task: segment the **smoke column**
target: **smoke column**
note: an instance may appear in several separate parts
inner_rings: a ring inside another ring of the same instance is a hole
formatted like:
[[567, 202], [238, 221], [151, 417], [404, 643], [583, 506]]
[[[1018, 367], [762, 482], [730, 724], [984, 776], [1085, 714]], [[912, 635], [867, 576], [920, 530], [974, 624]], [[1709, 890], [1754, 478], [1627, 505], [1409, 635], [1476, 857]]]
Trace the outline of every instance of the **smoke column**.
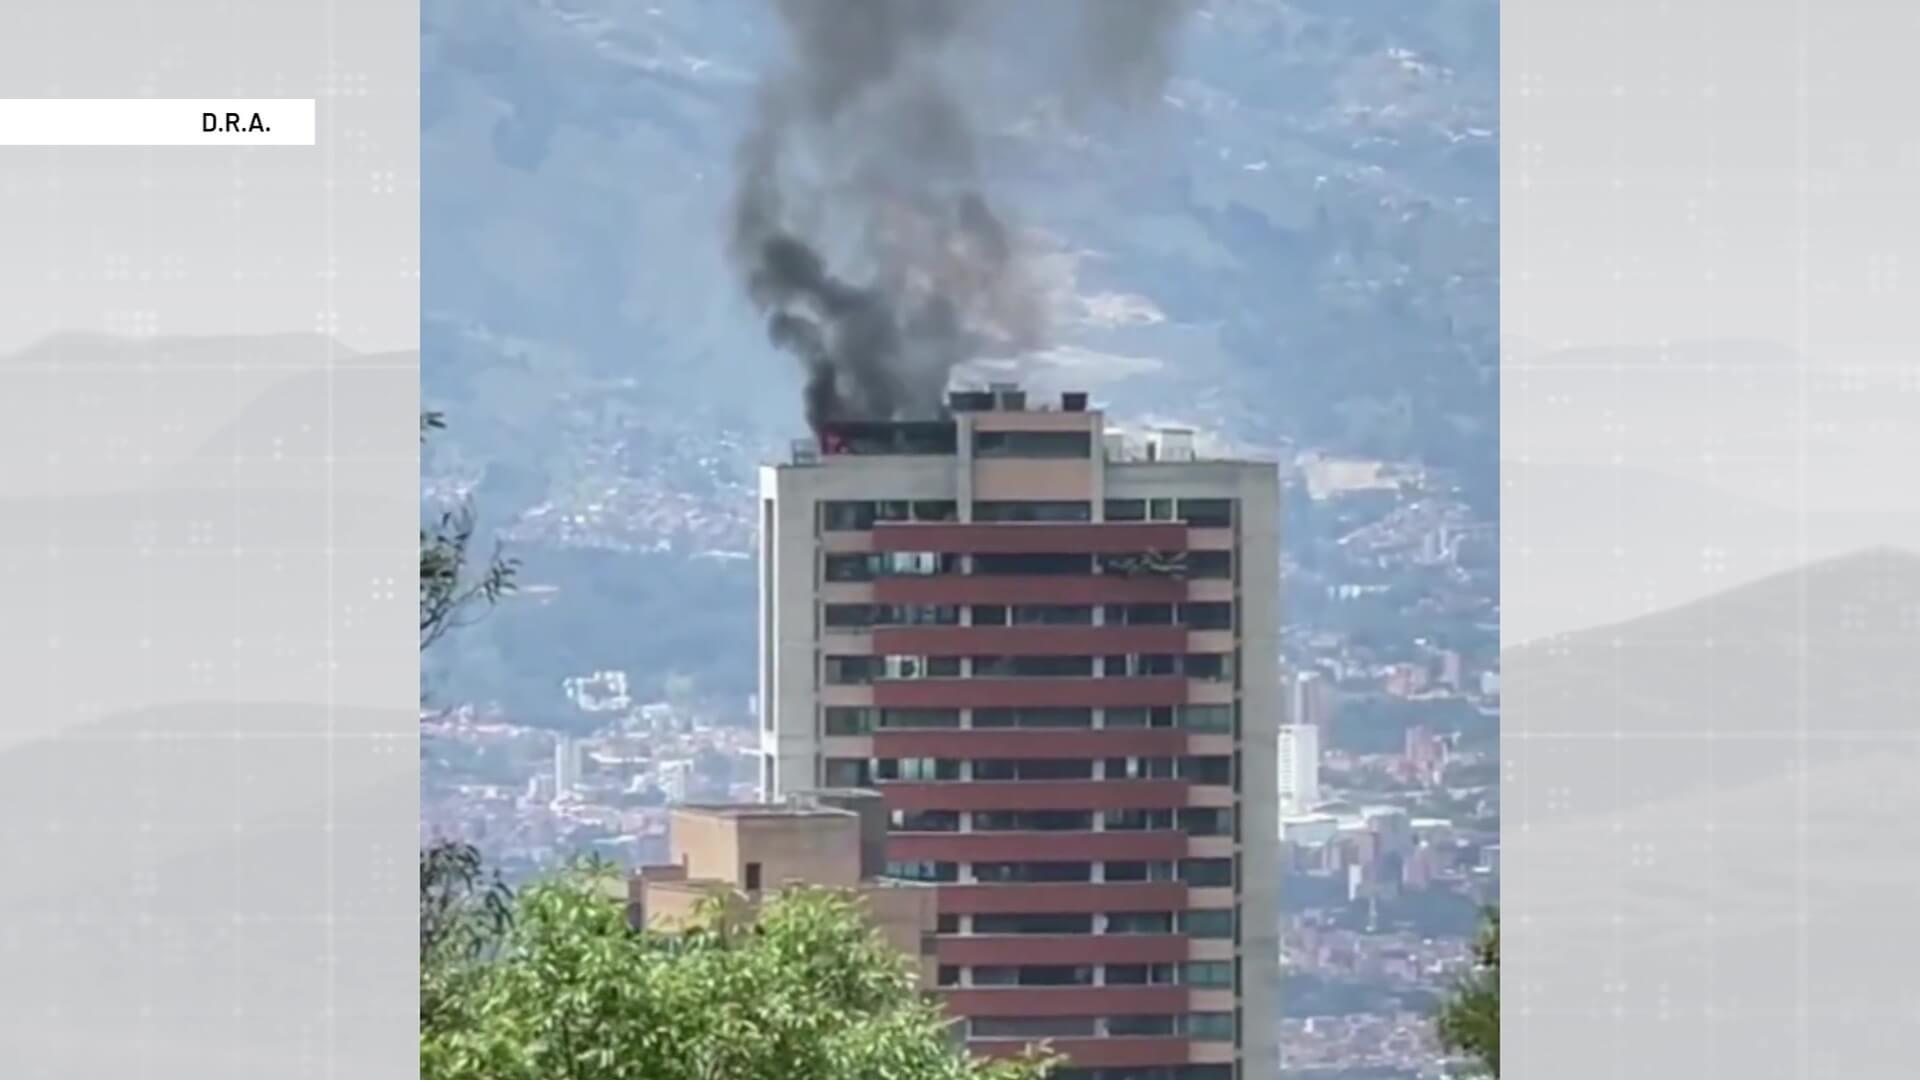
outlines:
[[771, 0], [786, 38], [786, 63], [762, 76], [751, 125], [738, 148], [730, 254], [774, 344], [798, 358], [806, 372], [805, 409], [813, 429], [836, 419], [896, 419], [937, 416], [952, 369], [973, 356], [1033, 351], [1048, 338], [1046, 299], [1008, 217], [983, 191], [974, 108], [990, 58], [1005, 62], [1010, 53], [994, 46], [1048, 25], [1061, 40], [1065, 55], [1040, 48], [1019, 72], [1021, 83], [1071, 104], [1099, 99], [1129, 104], [1156, 98], [1169, 66], [1170, 48], [1191, 0]]

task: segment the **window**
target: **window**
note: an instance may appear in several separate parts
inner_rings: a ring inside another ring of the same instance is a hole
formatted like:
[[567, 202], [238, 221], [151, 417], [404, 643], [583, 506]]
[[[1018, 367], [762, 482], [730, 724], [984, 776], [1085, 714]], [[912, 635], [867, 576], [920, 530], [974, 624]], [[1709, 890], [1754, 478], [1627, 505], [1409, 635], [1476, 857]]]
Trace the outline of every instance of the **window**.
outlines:
[[960, 827], [960, 815], [958, 811], [942, 810], [894, 810], [890, 816], [890, 826], [894, 831], [909, 832], [958, 832]]
[[[1090, 1017], [1055, 1017], [1035, 1016], [989, 1017], [971, 1017], [967, 1022], [967, 1034], [969, 1039], [1041, 1039], [1059, 1037], [1091, 1037], [1097, 1033], [1097, 1021]], [[1060, 1075], [1057, 1070], [1053, 1075], [1058, 1080]]]
[[1094, 762], [1090, 759], [981, 759], [973, 761], [972, 778], [976, 780], [1029, 781], [1089, 780], [1094, 779]]
[[868, 762], [863, 759], [830, 757], [824, 760], [824, 785], [830, 788], [858, 788], [870, 786], [873, 778]]
[[1022, 605], [1012, 608], [1012, 624], [1019, 626], [1046, 625], [1092, 625], [1094, 608], [1090, 606], [1062, 605]]
[[746, 862], [744, 870], [744, 887], [749, 893], [761, 890], [762, 865], [758, 862]]
[[1103, 674], [1107, 677], [1163, 677], [1179, 674], [1180, 661], [1177, 656], [1166, 654], [1111, 655], [1103, 658]]
[[946, 883], [958, 881], [958, 864], [951, 862], [913, 861], [889, 862], [887, 866], [887, 876], [899, 879], [925, 882]]
[[973, 916], [973, 933], [980, 935], [1020, 935], [1024, 934], [1073, 935], [1091, 934], [1093, 927], [1093, 915], [1081, 913], [1040, 913], [1036, 914], [978, 914]]
[[1179, 918], [1179, 932], [1190, 937], [1204, 939], [1230, 939], [1234, 933], [1234, 913], [1232, 909], [1195, 909], [1181, 912]]
[[976, 431], [974, 437], [974, 454], [980, 458], [1089, 458], [1092, 451], [1091, 433], [1084, 431]]
[[1174, 812], [1170, 809], [1124, 809], [1105, 811], [1103, 823], [1107, 831], [1131, 831], [1172, 830], [1174, 821]]
[[1087, 708], [1061, 707], [1031, 707], [1027, 708], [983, 708], [973, 710], [972, 725], [975, 729], [985, 728], [1088, 728], [1092, 726], [1092, 710]]
[[850, 707], [830, 706], [825, 709], [823, 725], [825, 734], [831, 736], [855, 736], [867, 734], [872, 730], [873, 710], [865, 707]]
[[1231, 962], [1188, 962], [1182, 965], [1180, 982], [1185, 985], [1204, 988], [1233, 988], [1233, 968]]
[[980, 832], [1067, 831], [1084, 832], [1093, 830], [1092, 811], [1048, 810], [1030, 811], [975, 811], [972, 821], [973, 830]]
[[1154, 707], [1113, 707], [1105, 710], [1104, 727], [1110, 729], [1166, 728], [1174, 726], [1175, 711], [1172, 707], [1158, 706]]
[[1230, 887], [1233, 883], [1233, 860], [1226, 858], [1181, 859], [1179, 866], [1179, 880], [1191, 887]]
[[1232, 630], [1234, 626], [1233, 617], [1233, 605], [1229, 602], [1196, 602], [1181, 605], [1179, 611], [1181, 623], [1191, 630]]
[[1178, 505], [1178, 517], [1190, 527], [1203, 528], [1215, 528], [1230, 527], [1233, 523], [1233, 499], [1181, 499]]
[[882, 729], [899, 730], [949, 729], [960, 727], [960, 713], [958, 709], [942, 708], [889, 708], [878, 711], [877, 726]]
[[862, 685], [870, 683], [878, 676], [882, 668], [879, 658], [863, 656], [840, 656], [830, 655], [825, 658], [825, 681], [830, 685]]
[[1110, 861], [1105, 863], [1103, 880], [1107, 882], [1134, 882], [1167, 881], [1173, 879], [1173, 865], [1164, 861]]
[[889, 679], [951, 678], [961, 675], [961, 664], [958, 657], [886, 656], [872, 659], [878, 661], [879, 671], [874, 677]]
[[1224, 550], [1203, 550], [1187, 552], [1186, 567], [1188, 575], [1195, 579], [1232, 579], [1232, 553]]
[[1222, 756], [1193, 756], [1180, 759], [1179, 777], [1194, 784], [1224, 786], [1232, 784], [1232, 757]]
[[936, 923], [936, 933], [945, 935], [958, 934], [960, 930], [960, 917], [956, 914], [947, 913], [938, 915]]
[[978, 522], [989, 523], [1087, 522], [1091, 520], [1091, 505], [1085, 502], [1024, 500], [1020, 501], [977, 501], [974, 505], [973, 519]]
[[1174, 966], [1170, 964], [1125, 964], [1121, 965], [1107, 965], [1104, 972], [1106, 985], [1162, 985], [1174, 983]]
[[1174, 521], [1174, 502], [1170, 499], [1112, 499], [1106, 501], [1104, 511], [1106, 520], [1119, 522], [1158, 521]]
[[960, 968], [956, 966], [943, 965], [938, 968], [937, 977], [937, 984], [942, 987], [951, 987], [958, 986], [960, 982]]
[[1188, 678], [1209, 681], [1223, 681], [1231, 676], [1231, 665], [1226, 654], [1210, 653], [1206, 654], [1187, 654], [1184, 658], [1184, 672]]
[[1086, 554], [1026, 554], [988, 553], [974, 555], [973, 572], [980, 575], [999, 576], [1039, 575], [1052, 576], [1066, 575], [1073, 576], [1091, 575], [1093, 568], [1093, 556]]
[[958, 781], [961, 777], [960, 761], [952, 759], [920, 758], [883, 758], [873, 762], [873, 774], [878, 780], [918, 782], [937, 781]]
[[1232, 707], [1228, 705], [1190, 705], [1179, 706], [1179, 726], [1189, 731], [1207, 733], [1230, 733], [1232, 729]]
[[972, 984], [976, 986], [1031, 986], [1052, 987], [1093, 985], [1094, 969], [1089, 966], [1063, 965], [1023, 965], [1019, 966], [997, 965], [972, 968]]
[[993, 862], [973, 864], [974, 880], [984, 883], [1084, 883], [1092, 880], [1092, 864], [1083, 862]]
[[1025, 656], [1005, 656], [973, 657], [972, 662], [973, 676], [981, 678], [1039, 678], [1088, 677], [1093, 674], [1093, 658], [1085, 656], [1029, 655]]
[[1106, 1019], [1107, 1034], [1114, 1037], [1167, 1036], [1174, 1034], [1177, 1020], [1172, 1015], [1117, 1015]]
[[824, 580], [828, 582], [862, 582], [872, 580], [875, 575], [874, 566], [868, 555], [862, 554], [830, 553], [825, 556], [823, 567]]
[[1220, 1063], [1210, 1063], [1208, 1064], [1193, 1064], [1176, 1067], [1170, 1080], [1234, 1080], [1232, 1065]]
[[972, 607], [970, 618], [972, 626], [1003, 626], [1008, 624], [1009, 608], [999, 605], [977, 605]]
[[1105, 606], [1104, 614], [1106, 625], [1173, 625], [1175, 621], [1175, 606], [1170, 604], [1141, 603], [1137, 604], [1114, 604]]
[[1192, 1013], [1185, 1016], [1184, 1032], [1189, 1038], [1207, 1041], [1231, 1041], [1234, 1037], [1233, 1017], [1231, 1013]]
[[1116, 912], [1105, 915], [1105, 932], [1109, 934], [1135, 934], [1160, 935], [1174, 933], [1175, 922], [1172, 914], [1167, 912]]
[[1232, 834], [1231, 815], [1223, 808], [1184, 808], [1178, 811], [1181, 829], [1191, 836], [1226, 836]]
[[1175, 773], [1174, 759], [1170, 757], [1128, 757], [1105, 759], [1104, 779], [1172, 779]]

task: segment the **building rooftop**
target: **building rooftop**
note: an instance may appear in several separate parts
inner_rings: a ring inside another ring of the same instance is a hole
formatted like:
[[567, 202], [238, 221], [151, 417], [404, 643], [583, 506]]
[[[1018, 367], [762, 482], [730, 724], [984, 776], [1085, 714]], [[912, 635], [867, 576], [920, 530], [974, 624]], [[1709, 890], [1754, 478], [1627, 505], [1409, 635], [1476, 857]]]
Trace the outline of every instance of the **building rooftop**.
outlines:
[[842, 818], [859, 816], [852, 811], [829, 806], [791, 802], [786, 803], [684, 804], [674, 807], [675, 812], [711, 817], [733, 819], [776, 818]]

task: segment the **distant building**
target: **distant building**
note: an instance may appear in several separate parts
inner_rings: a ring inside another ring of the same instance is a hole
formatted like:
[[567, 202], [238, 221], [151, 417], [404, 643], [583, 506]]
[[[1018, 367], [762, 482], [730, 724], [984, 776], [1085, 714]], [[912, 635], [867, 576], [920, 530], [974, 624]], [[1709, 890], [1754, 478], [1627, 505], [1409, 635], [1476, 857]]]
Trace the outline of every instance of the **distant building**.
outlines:
[[659, 787], [669, 803], [681, 803], [688, 800], [693, 769], [693, 762], [685, 760], [662, 761], [658, 767]]
[[581, 777], [582, 752], [579, 742], [563, 735], [556, 738], [554, 757], [554, 798], [561, 798], [575, 793]]
[[1279, 728], [1277, 753], [1278, 801], [1282, 816], [1309, 813], [1320, 801], [1319, 775], [1320, 755], [1319, 728], [1309, 724], [1287, 724]]
[[1313, 726], [1330, 736], [1332, 719], [1331, 696], [1329, 682], [1325, 675], [1318, 671], [1303, 671], [1294, 674], [1288, 686], [1287, 709], [1284, 723]]
[[718, 897], [732, 918], [751, 919], [763, 899], [789, 885], [801, 885], [849, 890], [858, 894], [877, 929], [897, 950], [920, 961], [923, 986], [934, 987], [932, 957], [938, 920], [935, 890], [931, 886], [883, 878], [887, 821], [881, 797], [875, 792], [848, 791], [805, 794], [783, 803], [749, 803], [679, 807], [671, 815], [668, 864], [639, 868], [628, 881], [629, 918], [637, 925], [668, 932], [685, 926], [704, 900]]

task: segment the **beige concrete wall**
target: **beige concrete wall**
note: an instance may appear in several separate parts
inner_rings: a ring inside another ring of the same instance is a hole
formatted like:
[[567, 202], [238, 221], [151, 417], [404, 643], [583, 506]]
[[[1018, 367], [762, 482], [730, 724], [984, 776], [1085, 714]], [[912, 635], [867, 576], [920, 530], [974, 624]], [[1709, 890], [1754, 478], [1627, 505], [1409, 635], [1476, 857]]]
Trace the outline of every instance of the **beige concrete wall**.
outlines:
[[669, 818], [669, 847], [671, 860], [683, 867], [687, 878], [733, 883], [739, 880], [741, 860], [737, 831], [731, 818], [676, 809]]
[[1246, 466], [1238, 476], [1240, 556], [1237, 560], [1241, 611], [1242, 767], [1241, 849], [1243, 1074], [1265, 1077], [1278, 1076], [1279, 944], [1277, 801], [1277, 732], [1281, 709], [1280, 676], [1280, 543], [1278, 470], [1272, 466]]
[[861, 896], [876, 927], [891, 945], [916, 963], [920, 973], [922, 987], [930, 989], [936, 985], [937, 957], [923, 952], [923, 946], [937, 929], [937, 892], [931, 887], [869, 885], [861, 889]]
[[776, 815], [743, 817], [739, 822], [738, 858], [741, 866], [732, 880], [743, 881], [746, 863], [760, 863], [762, 890], [773, 891], [790, 882], [833, 888], [851, 888], [859, 884], [860, 839], [858, 818], [849, 813], [829, 817]]
[[1098, 434], [1104, 427], [1100, 413], [1088, 411], [1076, 412], [1059, 412], [1024, 411], [1020, 412], [982, 412], [966, 414], [975, 430], [988, 431], [1089, 431]]
[[1097, 491], [1093, 462], [1089, 460], [1033, 460], [977, 459], [973, 465], [974, 498], [980, 500], [1036, 500], [1093, 501]]

